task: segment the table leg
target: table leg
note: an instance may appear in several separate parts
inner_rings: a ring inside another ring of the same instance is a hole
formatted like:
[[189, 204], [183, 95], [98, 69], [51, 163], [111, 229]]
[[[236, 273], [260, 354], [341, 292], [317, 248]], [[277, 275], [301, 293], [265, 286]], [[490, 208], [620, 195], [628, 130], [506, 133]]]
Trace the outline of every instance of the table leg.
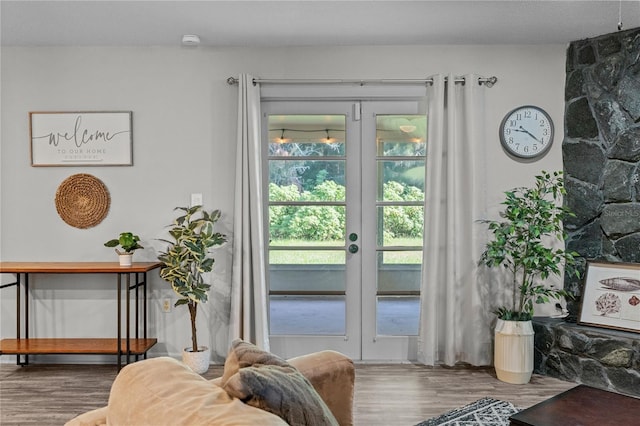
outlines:
[[17, 323], [16, 338], [19, 340], [21, 337], [21, 274], [17, 272], [16, 277], [16, 301]]
[[[16, 277], [16, 301], [17, 323], [16, 337], [19, 341], [21, 338], [21, 274], [17, 272]], [[16, 357], [16, 361], [17, 365], [21, 365], [19, 353]]]
[[[25, 339], [28, 338], [28, 274], [26, 273], [16, 272], [16, 282], [0, 285], [0, 289], [16, 286], [16, 339], [21, 341], [22, 333], [22, 285], [23, 281], [22, 277], [24, 277], [25, 289], [25, 298], [24, 302], [26, 322], [26, 334]], [[28, 362], [28, 356], [24, 355], [26, 361], [22, 362], [20, 354], [16, 354], [16, 364], [22, 366], [26, 365]]]
[[[29, 273], [24, 273], [24, 282], [25, 286], [24, 295], [25, 322], [25, 339], [29, 339]], [[29, 357], [26, 353], [24, 356], [24, 361], [19, 365], [28, 365], [29, 361]]]
[[[143, 294], [143, 338], [147, 340], [147, 303], [148, 305], [147, 296], [147, 281], [148, 277], [146, 272], [144, 273], [143, 274], [144, 281]], [[147, 357], [147, 353], [146, 350], [143, 356], [145, 360]]]
[[131, 274], [127, 274], [126, 279], [126, 290], [127, 288], [126, 295], [126, 363], [129, 364], [130, 360], [130, 354], [131, 350], [130, 345], [130, 288]]
[[[139, 292], [139, 288], [142, 284], [140, 280], [141, 273], [135, 272], [135, 290], [136, 288], [135, 297], [135, 336], [136, 340], [139, 339], [140, 322], [139, 313], [140, 301]], [[139, 356], [137, 353], [135, 356], [135, 361], [139, 361]]]
[[122, 354], [121, 347], [121, 282], [122, 274], [118, 272], [117, 277], [117, 356], [118, 372], [121, 368], [121, 358]]
[[135, 291], [136, 289], [135, 296], [135, 338], [139, 340], [139, 330], [140, 326], [139, 317], [139, 306], [140, 302], [139, 297], [139, 288], [140, 284], [139, 277], [139, 273], [135, 273]]

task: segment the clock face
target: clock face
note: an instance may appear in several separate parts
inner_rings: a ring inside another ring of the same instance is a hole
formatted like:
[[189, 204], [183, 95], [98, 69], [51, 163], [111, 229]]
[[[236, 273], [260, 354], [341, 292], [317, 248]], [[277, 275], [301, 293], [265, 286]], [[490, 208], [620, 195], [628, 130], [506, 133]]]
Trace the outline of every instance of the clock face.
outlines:
[[538, 107], [532, 106], [523, 106], [510, 111], [503, 119], [499, 130], [501, 143], [508, 153], [521, 158], [534, 158], [542, 155], [547, 152], [553, 142], [554, 132], [553, 122], [550, 117], [545, 111]]

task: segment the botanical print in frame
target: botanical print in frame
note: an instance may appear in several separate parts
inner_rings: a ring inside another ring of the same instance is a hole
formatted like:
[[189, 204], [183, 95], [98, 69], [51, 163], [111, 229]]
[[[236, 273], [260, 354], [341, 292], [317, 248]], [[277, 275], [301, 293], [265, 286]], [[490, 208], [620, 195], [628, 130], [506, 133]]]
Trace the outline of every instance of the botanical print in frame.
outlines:
[[30, 124], [31, 156], [31, 166], [129, 166], [133, 165], [132, 150], [132, 111], [91, 112], [29, 112]]
[[580, 324], [637, 332], [640, 332], [640, 264], [620, 263], [610, 263], [588, 262], [582, 301], [582, 306], [578, 322]]

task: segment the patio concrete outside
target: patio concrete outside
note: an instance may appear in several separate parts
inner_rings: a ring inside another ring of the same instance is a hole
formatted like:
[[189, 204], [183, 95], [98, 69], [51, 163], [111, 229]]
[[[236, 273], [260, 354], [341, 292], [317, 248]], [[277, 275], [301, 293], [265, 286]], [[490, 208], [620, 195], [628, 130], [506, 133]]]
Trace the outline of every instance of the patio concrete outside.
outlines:
[[[344, 296], [270, 296], [270, 333], [276, 335], [340, 335], [345, 334], [345, 305]], [[419, 311], [419, 297], [415, 296], [405, 297], [393, 297], [387, 296], [378, 298], [377, 311], [377, 335], [417, 335], [418, 331]]]

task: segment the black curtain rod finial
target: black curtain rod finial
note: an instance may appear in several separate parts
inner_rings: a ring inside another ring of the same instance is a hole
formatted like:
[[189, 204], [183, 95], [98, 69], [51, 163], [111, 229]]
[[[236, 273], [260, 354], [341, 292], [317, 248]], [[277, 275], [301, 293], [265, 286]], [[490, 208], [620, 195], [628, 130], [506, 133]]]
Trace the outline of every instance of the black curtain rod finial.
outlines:
[[485, 78], [484, 81], [481, 80], [480, 79], [479, 84], [485, 84], [485, 86], [489, 88], [493, 87], [493, 85], [497, 83], [497, 79], [498, 80], [496, 76]]

